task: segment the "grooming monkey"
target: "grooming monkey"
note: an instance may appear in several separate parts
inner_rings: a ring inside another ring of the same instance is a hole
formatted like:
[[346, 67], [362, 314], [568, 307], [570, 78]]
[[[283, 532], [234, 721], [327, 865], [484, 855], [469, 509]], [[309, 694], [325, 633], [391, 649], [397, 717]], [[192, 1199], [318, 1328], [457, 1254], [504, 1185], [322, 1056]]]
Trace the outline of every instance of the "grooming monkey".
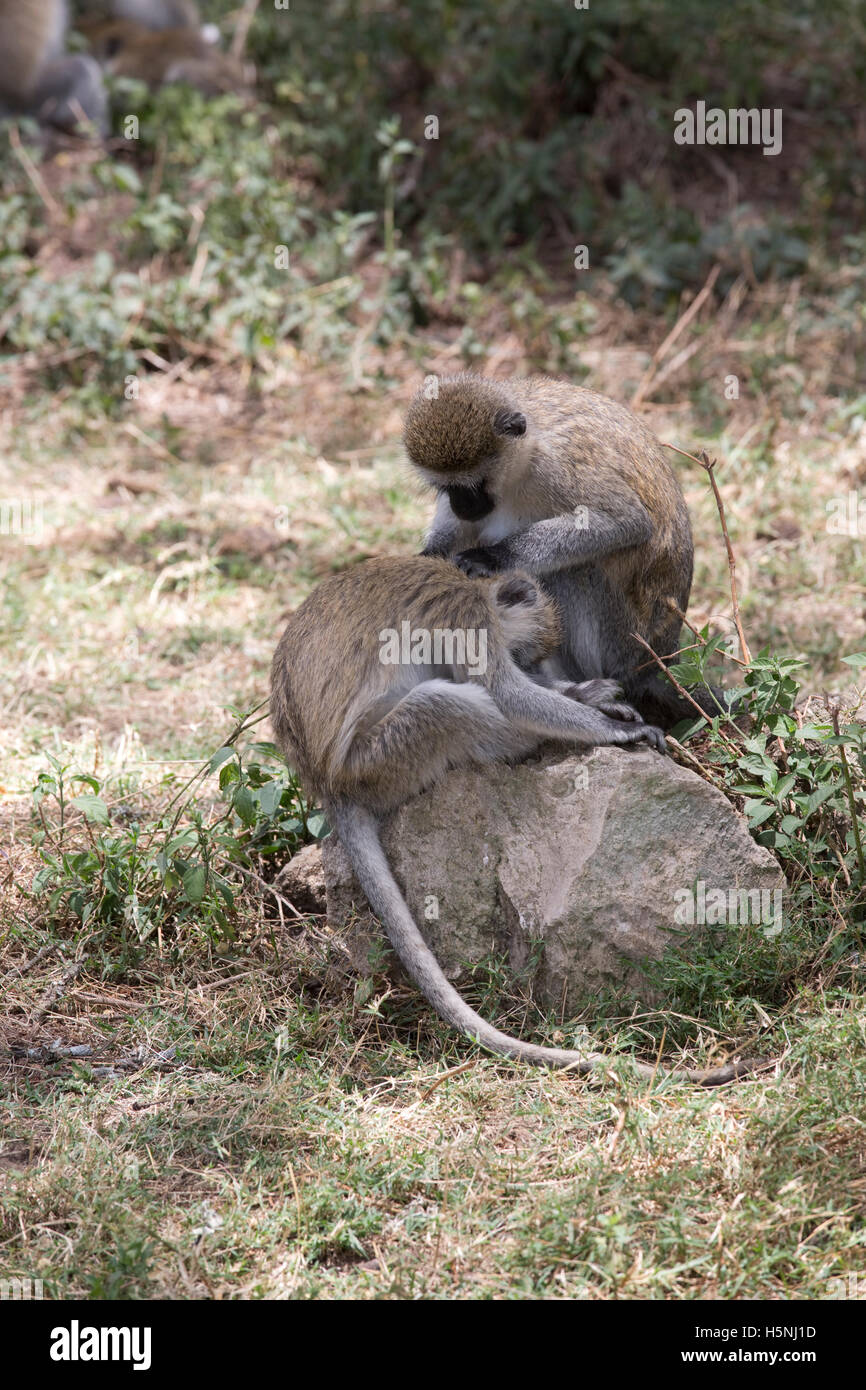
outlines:
[[40, 122], [73, 131], [82, 121], [89, 121], [103, 134], [107, 125], [107, 100], [99, 65], [91, 56], [64, 53], [68, 22], [66, 0], [0, 0], [0, 115], [34, 115]]
[[[322, 800], [372, 908], [408, 974], [441, 1017], [494, 1052], [528, 1062], [588, 1072], [608, 1065], [601, 1057], [528, 1044], [500, 1032], [475, 1013], [450, 984], [415, 923], [383, 853], [376, 818], [422, 791], [451, 768], [525, 757], [548, 738], [586, 746], [646, 742], [663, 751], [662, 732], [639, 721], [633, 709], [621, 703], [615, 681], [594, 680], [562, 690], [537, 684], [530, 672], [555, 649], [560, 637], [554, 605], [539, 585], [520, 572], [473, 579], [443, 559], [416, 557], [374, 559], [324, 580], [289, 620], [272, 662], [271, 715], [277, 738], [308, 792]], [[452, 650], [439, 663], [388, 666], [382, 659], [382, 638], [408, 621], [410, 633], [486, 633], [486, 662], [482, 673]], [[755, 1064], [742, 1062], [710, 1071], [682, 1072], [683, 1077], [702, 1084], [721, 1084], [742, 1074]], [[640, 1073], [651, 1077], [655, 1069], [639, 1064]]]
[[[659, 442], [629, 409], [598, 393], [542, 376], [501, 382], [466, 373], [421, 388], [409, 406], [403, 438], [411, 462], [440, 495], [423, 554], [449, 556], [469, 575], [488, 575], [518, 566], [539, 579], [557, 604], [563, 635], [557, 658], [563, 675], [577, 681], [595, 677], [614, 678], [645, 719], [666, 727], [695, 713], [651, 664], [644, 649], [629, 635], [635, 631], [663, 658], [678, 649], [681, 621], [689, 600], [693, 566], [693, 545], [686, 501]], [[720, 712], [714, 696], [707, 689], [692, 694], [709, 715]]]

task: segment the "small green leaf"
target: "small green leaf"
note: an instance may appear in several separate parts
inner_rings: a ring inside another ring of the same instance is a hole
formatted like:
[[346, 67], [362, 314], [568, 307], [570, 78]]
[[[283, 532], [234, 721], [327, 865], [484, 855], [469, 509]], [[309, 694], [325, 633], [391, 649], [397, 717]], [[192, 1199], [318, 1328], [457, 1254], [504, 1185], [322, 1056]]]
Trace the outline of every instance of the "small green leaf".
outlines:
[[329, 829], [329, 826], [324, 812], [313, 812], [307, 819], [307, 827], [309, 832], [316, 839], [323, 838]]
[[207, 870], [204, 864], [200, 863], [187, 870], [183, 875], [183, 886], [184, 894], [190, 902], [196, 904], [202, 901], [207, 881]]
[[209, 760], [208, 767], [209, 772], [214, 772], [230, 759], [236, 757], [236, 751], [233, 747], [227, 746], [223, 746], [215, 751]]
[[109, 824], [109, 816], [107, 806], [103, 799], [95, 795], [85, 794], [72, 799], [72, 804], [83, 813], [88, 822], [105, 825]]
[[263, 784], [255, 793], [255, 798], [258, 802], [262, 815], [271, 819], [281, 803], [283, 789], [280, 783], [272, 780]]
[[811, 814], [824, 802], [839, 790], [834, 784], [828, 784], [821, 787], [807, 799], [808, 813]]
[[168, 843], [165, 850], [166, 854], [172, 855], [182, 848], [189, 848], [197, 844], [197, 835], [194, 829], [188, 828], [173, 837]]
[[744, 808], [752, 826], [756, 826], [761, 824], [765, 821], [774, 813], [775, 809], [772, 803], [768, 803], [746, 800]]
[[236, 790], [233, 797], [233, 807], [243, 824], [251, 827], [255, 822], [257, 815], [257, 809], [251, 793], [247, 786], [241, 785]]

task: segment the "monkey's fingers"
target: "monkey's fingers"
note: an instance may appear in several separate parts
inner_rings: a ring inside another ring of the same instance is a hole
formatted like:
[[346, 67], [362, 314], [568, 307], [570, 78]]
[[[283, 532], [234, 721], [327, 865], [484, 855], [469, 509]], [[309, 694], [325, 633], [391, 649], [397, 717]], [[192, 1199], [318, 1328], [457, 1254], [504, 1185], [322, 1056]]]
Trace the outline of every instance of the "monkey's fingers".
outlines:
[[642, 717], [636, 709], [622, 698], [623, 692], [618, 681], [607, 678], [593, 678], [579, 683], [565, 681], [557, 682], [555, 688], [568, 698], [593, 706], [612, 719], [628, 722], [642, 722]]
[[614, 702], [622, 699], [623, 691], [619, 682], [609, 678], [592, 678], [578, 683], [568, 681], [558, 682], [556, 687], [571, 698], [600, 708], [603, 701]]
[[660, 728], [646, 724], [622, 724], [617, 721], [617, 734], [610, 739], [610, 743], [627, 744], [632, 744], [646, 741], [661, 754], [665, 755], [667, 751], [664, 734]]
[[648, 742], [662, 755], [666, 755], [667, 751], [664, 732], [656, 726], [646, 725], [642, 725], [638, 731], [640, 739], [644, 739]]
[[610, 718], [625, 722], [641, 722], [641, 715], [634, 707], [624, 702], [608, 702], [596, 702], [594, 707], [599, 709]]
[[493, 547], [478, 547], [461, 552], [454, 556], [454, 563], [466, 574], [470, 577], [487, 577], [498, 572], [500, 568], [499, 559]]

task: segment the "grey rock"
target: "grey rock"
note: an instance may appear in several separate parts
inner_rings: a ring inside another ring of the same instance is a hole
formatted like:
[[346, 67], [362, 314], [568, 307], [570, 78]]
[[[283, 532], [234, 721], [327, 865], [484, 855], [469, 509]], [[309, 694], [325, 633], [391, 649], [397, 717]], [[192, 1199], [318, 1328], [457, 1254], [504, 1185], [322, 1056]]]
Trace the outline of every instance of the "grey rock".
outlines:
[[[753, 841], [743, 820], [724, 796], [694, 773], [647, 749], [596, 748], [585, 753], [550, 752], [518, 766], [456, 771], [382, 821], [382, 842], [417, 924], [449, 977], [458, 986], [467, 966], [496, 955], [505, 958], [542, 1005], [573, 1011], [602, 987], [612, 987], [632, 1000], [657, 1004], [640, 967], [643, 960], [660, 958], [667, 950], [686, 952], [707, 923], [727, 923], [716, 930], [776, 934], [784, 880], [774, 856]], [[383, 967], [387, 945], [353, 876], [343, 848], [332, 834], [322, 845], [329, 923], [343, 933], [351, 961], [364, 974]], [[751, 902], [751, 911], [739, 896], [741, 891], [765, 894]], [[713, 916], [723, 900], [725, 916]]]
[[275, 879], [274, 884], [299, 912], [318, 914], [325, 913], [326, 893], [321, 848], [319, 844], [309, 844], [298, 851], [279, 872]]

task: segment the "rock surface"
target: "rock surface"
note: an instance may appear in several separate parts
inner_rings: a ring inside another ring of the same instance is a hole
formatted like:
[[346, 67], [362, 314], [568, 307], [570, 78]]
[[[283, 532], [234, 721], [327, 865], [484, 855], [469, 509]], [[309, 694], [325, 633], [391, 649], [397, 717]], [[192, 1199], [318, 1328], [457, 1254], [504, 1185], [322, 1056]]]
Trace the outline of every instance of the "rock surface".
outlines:
[[300, 913], [320, 914], [326, 910], [326, 891], [321, 848], [319, 844], [309, 844], [298, 851], [279, 872], [273, 883]]
[[[632, 999], [657, 1004], [639, 965], [643, 959], [659, 959], [667, 949], [688, 953], [690, 942], [712, 922], [723, 932], [762, 931], [776, 935], [784, 880], [773, 856], [751, 839], [744, 820], [721, 794], [694, 773], [647, 749], [597, 748], [581, 754], [555, 752], [516, 766], [451, 772], [443, 782], [386, 818], [381, 828], [384, 849], [417, 923], [447, 974], [458, 986], [465, 967], [497, 954], [530, 984], [538, 1002], [573, 1012], [601, 987], [611, 986]], [[352, 874], [342, 847], [332, 834], [322, 844], [329, 922], [344, 934], [351, 960], [363, 974], [382, 967], [386, 943]], [[754, 900], [748, 908], [737, 894], [763, 890], [763, 926]], [[720, 889], [725, 895], [724, 916], [717, 915]]]

